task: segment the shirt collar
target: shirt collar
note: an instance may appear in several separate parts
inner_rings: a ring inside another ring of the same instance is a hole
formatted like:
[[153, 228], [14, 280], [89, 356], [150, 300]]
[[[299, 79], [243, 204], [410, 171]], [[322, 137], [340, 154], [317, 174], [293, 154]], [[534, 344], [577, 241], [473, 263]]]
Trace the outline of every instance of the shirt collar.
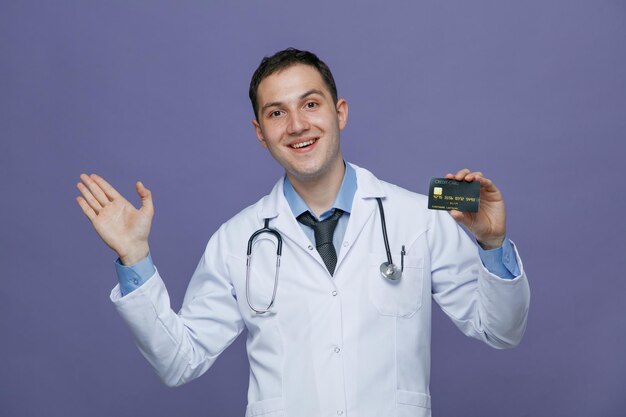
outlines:
[[[351, 213], [352, 204], [357, 188], [357, 182], [356, 173], [353, 167], [349, 164], [344, 162], [345, 168], [345, 172], [343, 181], [333, 204], [331, 208], [320, 216], [319, 220], [322, 220], [330, 216], [334, 211], [334, 209], [340, 209], [347, 213]], [[308, 211], [314, 214], [302, 198], [293, 187], [286, 175], [284, 181], [283, 192], [293, 214], [296, 218], [303, 213]]]

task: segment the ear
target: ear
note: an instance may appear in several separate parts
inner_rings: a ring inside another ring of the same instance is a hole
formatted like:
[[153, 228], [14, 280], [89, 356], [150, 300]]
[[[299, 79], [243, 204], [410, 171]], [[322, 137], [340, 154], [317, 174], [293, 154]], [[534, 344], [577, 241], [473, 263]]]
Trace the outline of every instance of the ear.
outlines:
[[337, 103], [336, 107], [339, 125], [339, 130], [343, 130], [347, 124], [348, 116], [348, 104], [346, 100], [342, 98], [337, 101]]
[[256, 119], [252, 119], [252, 123], [255, 129], [256, 136], [260, 143], [263, 147], [267, 148], [267, 145], [264, 138], [261, 126]]

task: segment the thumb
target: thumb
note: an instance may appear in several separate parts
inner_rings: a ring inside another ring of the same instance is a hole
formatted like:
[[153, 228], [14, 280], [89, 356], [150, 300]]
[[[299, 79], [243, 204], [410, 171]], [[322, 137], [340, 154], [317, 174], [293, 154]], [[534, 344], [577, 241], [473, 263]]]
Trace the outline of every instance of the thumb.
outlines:
[[452, 218], [459, 223], [466, 225], [466, 217], [464, 213], [454, 209], [448, 211]]
[[154, 210], [151, 191], [146, 188], [141, 181], [137, 181], [136, 188], [137, 192], [141, 199], [142, 203], [140, 210], [145, 212], [150, 215], [153, 215]]
[[475, 230], [473, 229], [475, 225], [476, 217], [476, 213], [467, 213], [452, 209], [449, 212], [456, 222], [466, 227], [468, 231], [475, 235]]

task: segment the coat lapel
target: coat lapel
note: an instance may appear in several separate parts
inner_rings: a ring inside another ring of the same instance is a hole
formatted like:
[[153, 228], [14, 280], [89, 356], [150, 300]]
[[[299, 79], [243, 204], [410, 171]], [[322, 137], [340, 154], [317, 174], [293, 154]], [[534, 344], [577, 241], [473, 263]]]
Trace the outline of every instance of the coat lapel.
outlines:
[[385, 193], [379, 181], [371, 172], [353, 165], [357, 174], [357, 190], [353, 202], [352, 210], [343, 241], [348, 243], [348, 246], [342, 246], [340, 251], [338, 248], [338, 259], [337, 268], [350, 251], [350, 249], [370, 219], [376, 214], [377, 206], [376, 197], [385, 198]]
[[289, 239], [298, 247], [326, 268], [320, 255], [316, 250], [308, 250], [311, 243], [298, 223], [294, 216], [284, 195], [283, 186], [284, 178], [280, 178], [271, 192], [265, 199], [259, 213], [259, 221], [262, 225], [265, 218], [269, 218], [270, 222], [269, 227], [278, 230], [284, 240]]

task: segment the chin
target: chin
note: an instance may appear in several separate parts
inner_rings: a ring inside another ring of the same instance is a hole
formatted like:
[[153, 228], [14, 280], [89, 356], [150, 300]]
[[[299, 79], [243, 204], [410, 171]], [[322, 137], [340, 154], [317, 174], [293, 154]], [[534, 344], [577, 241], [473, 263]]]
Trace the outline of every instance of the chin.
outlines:
[[322, 177], [328, 170], [323, 167], [315, 165], [316, 166], [300, 166], [296, 167], [292, 166], [288, 171], [291, 176], [299, 180], [305, 181], [309, 180], [313, 180]]
[[316, 179], [322, 176], [324, 174], [318, 170], [291, 170], [289, 171], [288, 171], [291, 176], [298, 180], [303, 181], [308, 181]]

